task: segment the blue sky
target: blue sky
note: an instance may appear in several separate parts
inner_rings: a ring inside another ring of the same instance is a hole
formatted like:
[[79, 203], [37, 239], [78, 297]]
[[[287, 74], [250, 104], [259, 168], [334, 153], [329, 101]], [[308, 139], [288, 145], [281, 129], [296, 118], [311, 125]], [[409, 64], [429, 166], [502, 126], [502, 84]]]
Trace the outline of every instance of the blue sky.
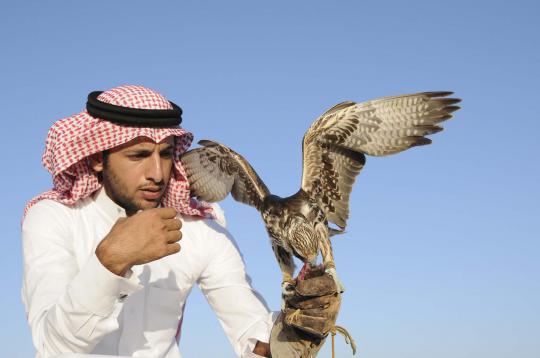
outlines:
[[[185, 1], [181, 2], [103, 1], [84, 2], [65, 1], [45, 2], [34, 1], [6, 2], [0, 14], [1, 72], [3, 203], [1, 213], [4, 236], [1, 264], [4, 271], [0, 334], [6, 357], [31, 357], [34, 353], [19, 294], [22, 277], [19, 222], [25, 202], [52, 185], [49, 175], [40, 164], [47, 129], [55, 120], [82, 111], [87, 93], [124, 84], [141, 84], [158, 90], [184, 109], [184, 126], [199, 138], [217, 139], [246, 156], [274, 194], [285, 196], [298, 191], [301, 172], [301, 137], [314, 119], [326, 109], [343, 100], [361, 101], [383, 96], [430, 90], [452, 90], [463, 100], [461, 109], [445, 126], [445, 131], [432, 136], [433, 144], [386, 158], [368, 158], [351, 197], [351, 217], [346, 234], [334, 239], [334, 250], [339, 273], [347, 288], [338, 322], [356, 337], [361, 358], [393, 358], [538, 357], [540, 350], [540, 234], [539, 145], [540, 7], [535, 1], [367, 1], [251, 2]], [[255, 285], [275, 311], [279, 306], [280, 273], [257, 211], [228, 199], [222, 203]], [[195, 289], [188, 301], [181, 345], [185, 357], [233, 356], [232, 350], [202, 295]], [[340, 337], [337, 342], [338, 357], [351, 356]]]

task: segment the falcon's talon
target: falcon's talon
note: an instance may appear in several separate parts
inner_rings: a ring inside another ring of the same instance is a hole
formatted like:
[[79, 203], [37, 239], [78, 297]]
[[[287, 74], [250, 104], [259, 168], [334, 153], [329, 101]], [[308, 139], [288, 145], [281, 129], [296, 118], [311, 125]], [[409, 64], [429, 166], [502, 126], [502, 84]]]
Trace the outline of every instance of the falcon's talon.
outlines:
[[289, 326], [292, 325], [297, 318], [301, 312], [301, 310], [300, 309], [296, 309], [295, 311], [290, 314], [286, 317], [285, 323], [289, 325]]
[[281, 309], [284, 313], [286, 306], [286, 298], [292, 297], [295, 293], [295, 285], [294, 281], [283, 281], [282, 284], [282, 292], [281, 305]]
[[284, 297], [288, 297], [293, 295], [295, 291], [295, 285], [291, 282], [286, 281], [282, 283], [282, 296]]
[[335, 268], [330, 268], [325, 270], [325, 273], [329, 274], [334, 280], [334, 281], [336, 285], [337, 292], [341, 294], [345, 292], [345, 287], [339, 278], [337, 272]]

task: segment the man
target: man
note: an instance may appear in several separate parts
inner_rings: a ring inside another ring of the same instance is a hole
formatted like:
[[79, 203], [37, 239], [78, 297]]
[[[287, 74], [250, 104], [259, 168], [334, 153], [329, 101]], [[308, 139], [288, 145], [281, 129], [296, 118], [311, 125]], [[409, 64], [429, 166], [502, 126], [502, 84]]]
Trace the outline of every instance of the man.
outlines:
[[224, 225], [219, 207], [189, 199], [189, 187], [178, 156], [190, 146], [192, 135], [180, 127], [181, 109], [155, 91], [139, 86], [122, 86], [103, 92], [94, 92], [89, 95], [86, 111], [56, 122], [49, 131], [42, 161], [53, 177], [54, 188], [32, 199], [27, 205], [22, 225], [24, 268], [22, 295], [38, 358], [51, 357], [65, 353], [83, 353], [151, 357], [180, 357], [178, 343], [186, 298], [195, 283], [200, 285], [238, 356], [270, 356], [268, 341], [273, 322], [272, 316], [265, 304], [250, 286], [240, 254]]

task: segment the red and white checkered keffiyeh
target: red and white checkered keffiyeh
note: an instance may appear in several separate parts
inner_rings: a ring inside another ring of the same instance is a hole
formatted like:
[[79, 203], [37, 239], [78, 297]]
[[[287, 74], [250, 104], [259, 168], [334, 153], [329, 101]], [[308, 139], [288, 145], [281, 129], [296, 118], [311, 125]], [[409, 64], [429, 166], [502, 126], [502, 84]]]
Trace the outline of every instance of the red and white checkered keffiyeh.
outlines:
[[[73, 205], [79, 200], [88, 197], [101, 187], [96, 174], [89, 165], [88, 156], [124, 144], [135, 138], [143, 136], [151, 139], [157, 143], [172, 135], [176, 137], [175, 145], [173, 171], [162, 201], [163, 206], [175, 208], [180, 214], [204, 217], [213, 217], [212, 208], [206, 203], [190, 198], [189, 187], [179, 156], [189, 148], [193, 139], [193, 134], [181, 128], [143, 128], [118, 125], [108, 121], [92, 117], [86, 110], [78, 114], [55, 122], [49, 130], [42, 160], [44, 166], [53, 175], [53, 188], [39, 195], [28, 202], [24, 211], [25, 216], [31, 206], [43, 199], [50, 199], [68, 205]], [[140, 86], [125, 85], [100, 93], [98, 100], [115, 105], [140, 109], [172, 109], [171, 103], [160, 94], [150, 89]]]

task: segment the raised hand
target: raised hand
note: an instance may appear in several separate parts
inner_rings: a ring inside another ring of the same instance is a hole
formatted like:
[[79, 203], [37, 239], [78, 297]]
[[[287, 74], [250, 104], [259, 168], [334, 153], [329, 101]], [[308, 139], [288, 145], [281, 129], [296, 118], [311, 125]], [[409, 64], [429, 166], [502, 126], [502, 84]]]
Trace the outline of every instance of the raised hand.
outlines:
[[178, 242], [182, 236], [181, 230], [182, 222], [176, 218], [177, 212], [172, 208], [156, 208], [140, 211], [131, 217], [118, 219], [108, 234], [97, 247], [95, 252], [101, 263], [110, 271], [120, 276], [124, 276], [127, 271], [134, 265], [144, 264], [178, 252], [182, 249]]

